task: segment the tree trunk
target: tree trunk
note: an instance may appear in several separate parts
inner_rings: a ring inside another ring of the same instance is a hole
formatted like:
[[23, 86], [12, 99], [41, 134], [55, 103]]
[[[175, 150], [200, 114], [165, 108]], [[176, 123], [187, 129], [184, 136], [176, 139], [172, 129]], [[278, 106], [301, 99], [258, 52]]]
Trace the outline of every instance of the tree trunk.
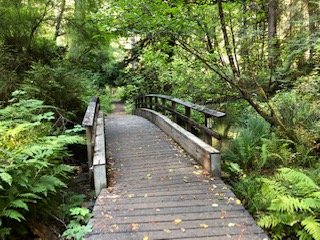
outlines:
[[236, 67], [234, 57], [232, 54], [231, 47], [229, 40], [228, 34], [226, 29], [226, 25], [224, 15], [222, 4], [222, 0], [218, 0], [219, 16], [220, 17], [221, 29], [222, 30], [224, 39], [226, 52], [229, 60], [229, 63], [233, 73], [233, 75], [235, 79], [239, 77], [239, 73]]
[[278, 63], [279, 53], [279, 46], [277, 36], [277, 10], [278, 0], [269, 0], [268, 7], [268, 55], [270, 74], [270, 78], [269, 82], [268, 91], [266, 92], [270, 92], [271, 86], [275, 76], [275, 70]]
[[66, 0], [62, 0], [61, 5], [60, 11], [58, 15], [56, 20], [55, 33], [54, 40], [56, 41], [60, 34], [60, 30], [63, 17], [64, 11], [65, 13]]
[[307, 4], [309, 19], [309, 42], [310, 46], [309, 55], [309, 61], [312, 61], [314, 56], [315, 51], [313, 45], [312, 45], [314, 41], [315, 36], [314, 35], [316, 32], [317, 28], [316, 24], [318, 19], [317, 12], [318, 7], [319, 7], [315, 0], [307, 0]]

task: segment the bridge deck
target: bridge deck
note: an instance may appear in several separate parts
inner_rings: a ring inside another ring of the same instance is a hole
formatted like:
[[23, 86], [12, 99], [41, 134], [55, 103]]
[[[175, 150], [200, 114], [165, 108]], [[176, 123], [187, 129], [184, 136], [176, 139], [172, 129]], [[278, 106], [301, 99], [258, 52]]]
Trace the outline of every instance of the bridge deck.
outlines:
[[157, 127], [141, 117], [129, 115], [112, 115], [106, 119], [108, 160], [112, 168], [114, 176], [112, 187], [102, 190], [93, 209], [94, 218], [88, 223], [93, 225], [93, 230], [86, 239], [138, 240], [167, 239], [268, 239], [262, 230], [257, 226], [254, 220], [224, 183], [219, 179], [213, 179], [196, 164], [194, 160], [181, 149]]

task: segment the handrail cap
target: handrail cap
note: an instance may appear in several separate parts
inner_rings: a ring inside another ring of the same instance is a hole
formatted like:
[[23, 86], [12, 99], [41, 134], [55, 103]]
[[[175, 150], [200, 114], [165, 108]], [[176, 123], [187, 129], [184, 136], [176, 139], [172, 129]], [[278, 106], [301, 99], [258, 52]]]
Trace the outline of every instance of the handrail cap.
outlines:
[[204, 106], [188, 102], [184, 101], [174, 97], [165, 95], [157, 94], [148, 94], [144, 96], [151, 97], [157, 97], [170, 100], [171, 101], [175, 102], [198, 111], [208, 115], [213, 116], [219, 118], [226, 116], [226, 114], [222, 112], [220, 112], [216, 110], [210, 109]]

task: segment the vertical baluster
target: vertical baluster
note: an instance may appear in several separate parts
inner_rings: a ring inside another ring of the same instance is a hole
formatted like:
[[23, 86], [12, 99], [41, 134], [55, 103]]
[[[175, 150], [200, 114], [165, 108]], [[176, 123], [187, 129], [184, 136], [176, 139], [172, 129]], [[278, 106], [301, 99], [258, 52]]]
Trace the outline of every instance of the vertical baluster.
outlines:
[[191, 132], [191, 124], [189, 120], [189, 119], [191, 116], [191, 112], [190, 107], [185, 106], [185, 116], [188, 118], [185, 124], [186, 130], [190, 132]]
[[165, 115], [166, 113], [166, 99], [164, 98], [162, 98], [162, 114]]
[[[206, 127], [211, 129], [212, 126], [209, 125], [212, 125], [211, 122], [211, 116], [208, 116], [207, 114], [203, 115], [205, 116], [205, 125]], [[210, 145], [212, 146], [212, 136], [209, 134], [205, 133], [205, 142]]]
[[173, 109], [172, 114], [173, 122], [177, 123], [177, 116], [175, 112], [176, 112], [176, 102], [172, 101], [171, 100], [172, 106], [172, 111]]

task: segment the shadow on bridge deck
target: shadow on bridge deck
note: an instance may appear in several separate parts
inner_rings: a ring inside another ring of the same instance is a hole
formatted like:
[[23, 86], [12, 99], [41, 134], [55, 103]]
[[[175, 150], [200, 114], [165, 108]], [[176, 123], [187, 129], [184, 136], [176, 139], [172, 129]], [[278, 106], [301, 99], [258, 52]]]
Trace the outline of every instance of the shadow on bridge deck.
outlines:
[[112, 114], [106, 119], [106, 135], [108, 163], [112, 168], [114, 178], [110, 187], [101, 191], [93, 210], [94, 218], [88, 223], [93, 225], [93, 231], [85, 237], [89, 240], [98, 239], [144, 240], [163, 239], [268, 239], [264, 233], [228, 187], [219, 179], [214, 179], [198, 166], [194, 160], [189, 156], [164, 133], [157, 127], [144, 118], [130, 115]]

